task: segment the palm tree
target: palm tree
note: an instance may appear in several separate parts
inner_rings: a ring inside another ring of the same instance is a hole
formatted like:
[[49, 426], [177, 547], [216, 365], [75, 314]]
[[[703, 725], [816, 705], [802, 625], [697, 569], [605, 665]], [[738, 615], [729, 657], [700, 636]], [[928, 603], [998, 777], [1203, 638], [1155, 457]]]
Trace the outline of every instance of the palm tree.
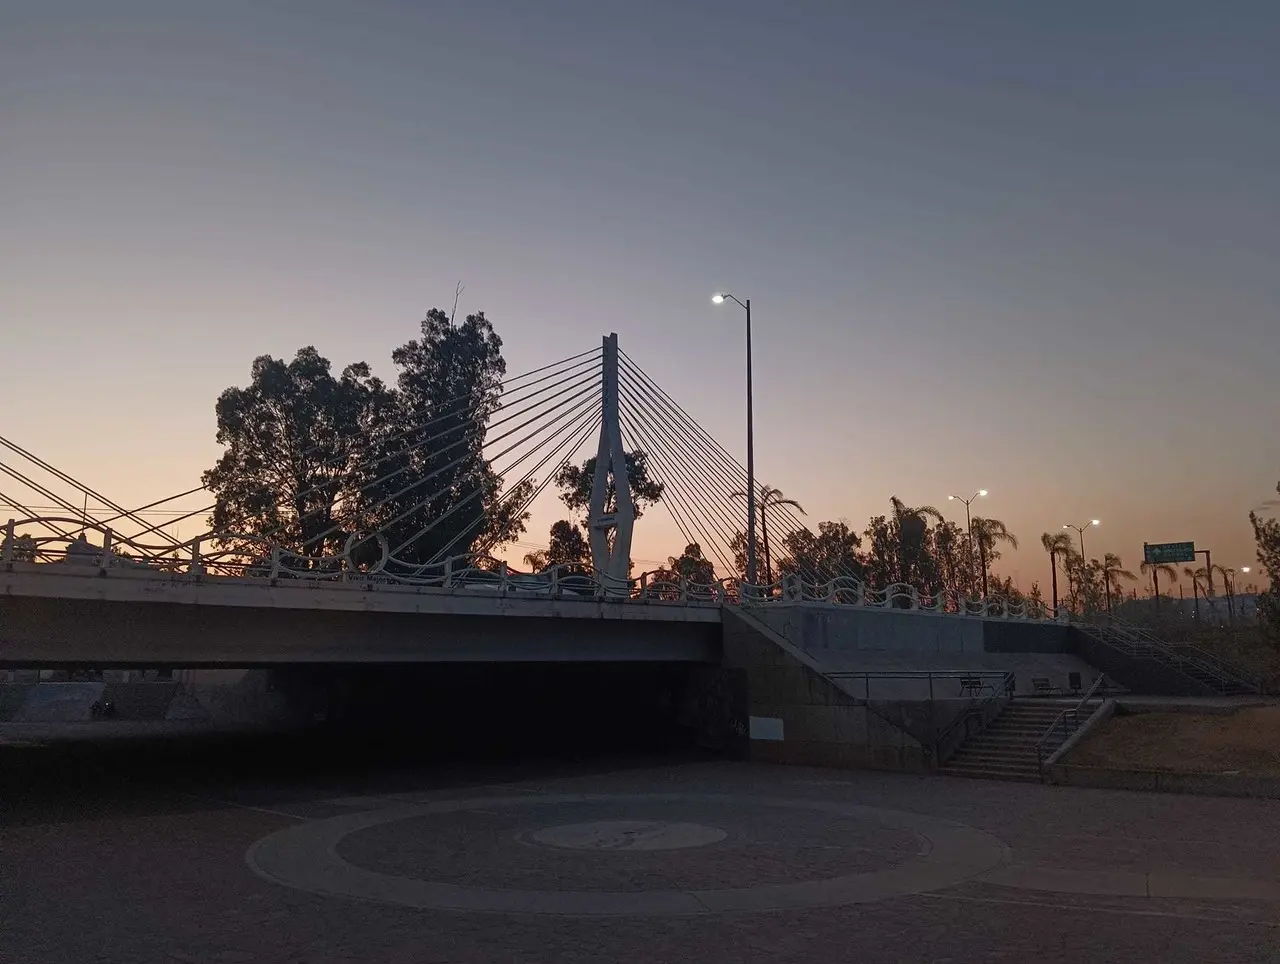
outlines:
[[1160, 575], [1164, 575], [1169, 584], [1176, 584], [1178, 573], [1174, 566], [1164, 563], [1151, 563], [1144, 560], [1140, 565], [1140, 571], [1144, 574], [1150, 573], [1153, 584], [1153, 592], [1155, 600], [1155, 610], [1158, 614], [1160, 597], [1158, 580]]
[[1224, 589], [1227, 600], [1229, 621], [1233, 627], [1235, 618], [1234, 611], [1234, 579], [1236, 572], [1235, 568], [1225, 567], [1218, 565], [1214, 565], [1211, 570], [1218, 572], [1223, 578]]
[[1205, 580], [1208, 574], [1204, 567], [1194, 568], [1190, 566], [1185, 566], [1182, 573], [1191, 579], [1193, 587], [1193, 595], [1195, 611], [1195, 615], [1198, 623], [1200, 618], [1199, 595], [1203, 589], [1202, 580]]
[[[781, 489], [764, 484], [760, 489], [758, 500], [765, 569], [765, 583], [770, 586], [773, 581], [769, 538], [767, 524], [767, 511], [785, 507], [795, 508], [802, 516], [807, 514], [799, 501], [785, 497]], [[733, 498], [746, 498], [747, 493], [743, 491], [732, 493]]]
[[1130, 571], [1123, 568], [1122, 560], [1115, 553], [1105, 553], [1100, 569], [1103, 579], [1107, 602], [1108, 613], [1112, 613], [1112, 593], [1122, 594], [1119, 583], [1121, 579], [1133, 582], [1137, 577]]
[[900, 581], [913, 584], [919, 581], [920, 571], [926, 552], [925, 540], [930, 518], [942, 523], [943, 517], [938, 508], [928, 505], [912, 507], [907, 505], [895, 495], [890, 498], [894, 519], [898, 526]]
[[539, 572], [547, 566], [548, 562], [548, 550], [534, 550], [524, 555], [523, 560], [530, 568], [534, 573]]
[[988, 559], [994, 554], [997, 543], [1004, 542], [1014, 549], [1018, 549], [1018, 540], [1001, 520], [975, 517], [972, 521], [973, 540], [979, 552], [979, 560], [982, 579], [983, 599], [988, 595]]
[[1067, 533], [1060, 531], [1054, 533], [1046, 532], [1042, 534], [1041, 541], [1043, 547], [1050, 557], [1051, 563], [1053, 606], [1056, 614], [1058, 606], [1057, 570], [1058, 572], [1057, 558], [1060, 553], [1065, 557], [1071, 550], [1071, 540]]

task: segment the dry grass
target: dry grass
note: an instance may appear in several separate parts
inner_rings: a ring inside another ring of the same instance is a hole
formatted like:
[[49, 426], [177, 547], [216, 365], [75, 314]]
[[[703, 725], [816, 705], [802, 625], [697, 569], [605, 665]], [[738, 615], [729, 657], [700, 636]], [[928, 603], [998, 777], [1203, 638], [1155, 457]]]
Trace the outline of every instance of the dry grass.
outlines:
[[1231, 771], [1280, 776], [1280, 705], [1239, 710], [1231, 715], [1203, 715], [1177, 712], [1116, 715], [1069, 754], [1069, 764], [1128, 770], [1156, 770], [1174, 772], [1217, 773]]

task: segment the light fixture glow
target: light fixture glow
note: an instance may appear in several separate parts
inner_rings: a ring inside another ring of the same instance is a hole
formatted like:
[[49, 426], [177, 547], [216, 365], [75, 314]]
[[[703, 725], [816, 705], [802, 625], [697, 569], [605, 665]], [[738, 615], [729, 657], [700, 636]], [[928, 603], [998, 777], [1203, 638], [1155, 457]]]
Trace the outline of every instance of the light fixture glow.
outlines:
[[712, 303], [718, 305], [723, 303], [725, 299], [724, 295], [720, 293], [717, 293], [712, 296]]
[[1251, 571], [1251, 567], [1247, 566], [1243, 566], [1240, 571], [1243, 573], [1248, 573]]
[[982, 497], [983, 497], [987, 496], [988, 492], [988, 490], [984, 489], [980, 489], [978, 495]]
[[1091, 525], [1094, 526], [1099, 526], [1100, 524], [1100, 520], [1096, 519], [1092, 519], [1094, 520], [1091, 520]]

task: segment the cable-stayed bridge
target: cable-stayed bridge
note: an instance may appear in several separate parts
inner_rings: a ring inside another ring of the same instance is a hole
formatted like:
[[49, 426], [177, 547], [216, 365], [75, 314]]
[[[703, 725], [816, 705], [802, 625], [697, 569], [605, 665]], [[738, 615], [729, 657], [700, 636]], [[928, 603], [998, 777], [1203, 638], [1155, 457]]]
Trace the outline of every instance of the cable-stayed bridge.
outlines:
[[[710, 635], [701, 627], [719, 623], [721, 606], [805, 603], [920, 611], [979, 619], [1031, 619], [1045, 615], [999, 599], [968, 599], [949, 592], [926, 596], [910, 586], [867, 587], [850, 571], [790, 566], [776, 577], [768, 563], [755, 585], [740, 578], [747, 479], [745, 468], [609, 336], [600, 346], [506, 380], [494, 398], [455, 398], [396, 434], [324, 459], [321, 480], [271, 507], [272, 524], [256, 530], [216, 501], [183, 511], [166, 508], [209, 493], [200, 487], [129, 509], [0, 434], [0, 502], [13, 507], [2, 538], [0, 662], [200, 662], [235, 665], [340, 655], [360, 646], [394, 660], [420, 659], [426, 641], [453, 660], [483, 651], [512, 653], [522, 644], [494, 642], [502, 634], [543, 640], [522, 651], [547, 654], [559, 638], [574, 653], [597, 651], [617, 659], [707, 659]], [[527, 572], [501, 558], [495, 518], [520, 519], [549, 490], [561, 470], [595, 456], [585, 515], [590, 558]], [[638, 450], [664, 490], [660, 501], [687, 543], [698, 543], [708, 562], [691, 575], [668, 567], [634, 573], [630, 552], [636, 519], [626, 456]], [[780, 545], [806, 528], [792, 507], [763, 504], [759, 525]], [[216, 518], [222, 525], [181, 540], [169, 528]]]

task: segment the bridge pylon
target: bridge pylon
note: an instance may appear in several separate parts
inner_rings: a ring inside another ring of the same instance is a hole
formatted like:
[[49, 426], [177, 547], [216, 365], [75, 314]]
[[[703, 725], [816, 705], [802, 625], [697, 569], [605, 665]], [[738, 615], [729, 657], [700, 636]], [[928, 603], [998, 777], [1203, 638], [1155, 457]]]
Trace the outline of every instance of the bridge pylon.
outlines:
[[[603, 338], [602, 359], [602, 419], [590, 500], [588, 528], [593, 564], [608, 589], [620, 592], [624, 590], [629, 574], [631, 541], [635, 516], [621, 431], [619, 411], [619, 358], [617, 333], [611, 333]], [[611, 500], [609, 488], [611, 478], [614, 486]]]

